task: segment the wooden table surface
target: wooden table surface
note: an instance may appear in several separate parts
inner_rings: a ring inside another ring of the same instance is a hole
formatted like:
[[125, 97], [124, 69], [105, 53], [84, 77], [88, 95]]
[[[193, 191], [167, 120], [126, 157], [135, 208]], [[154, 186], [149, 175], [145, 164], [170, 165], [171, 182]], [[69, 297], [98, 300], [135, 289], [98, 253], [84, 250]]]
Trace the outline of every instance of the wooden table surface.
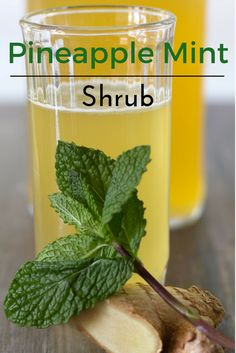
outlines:
[[[234, 332], [234, 182], [234, 111], [232, 106], [210, 106], [207, 110], [207, 151], [208, 197], [204, 216], [196, 225], [171, 233], [171, 257], [167, 277], [167, 284], [185, 287], [195, 284], [212, 291], [221, 299], [227, 311], [227, 315], [222, 328], [226, 333], [232, 336]], [[27, 210], [26, 163], [26, 149], [27, 143], [25, 114], [24, 107], [0, 107], [0, 304], [0, 353], [97, 353], [101, 352], [82, 335], [65, 325], [42, 330], [18, 328], [7, 321], [2, 310], [2, 302], [7, 290], [9, 283], [19, 266], [27, 260], [33, 258], [33, 234], [32, 219]]]

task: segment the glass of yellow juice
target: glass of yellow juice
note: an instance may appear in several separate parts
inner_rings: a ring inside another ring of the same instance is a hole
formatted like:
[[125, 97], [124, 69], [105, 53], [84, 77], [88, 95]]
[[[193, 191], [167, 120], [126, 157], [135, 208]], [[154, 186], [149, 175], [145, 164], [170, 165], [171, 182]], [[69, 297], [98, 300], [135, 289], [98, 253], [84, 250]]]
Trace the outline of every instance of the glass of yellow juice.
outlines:
[[[172, 228], [195, 222], [201, 215], [204, 207], [205, 193], [204, 156], [204, 118], [203, 85], [203, 79], [199, 78], [174, 78], [173, 83], [173, 95], [172, 100], [173, 106], [172, 121], [171, 176], [170, 209], [170, 223]], [[194, 41], [200, 46], [204, 45], [205, 25], [205, 16], [206, 0], [195, 0], [191, 1], [187, 0], [119, 0], [119, 4], [126, 5], [132, 5], [149, 6], [159, 8], [164, 8], [174, 13], [177, 17], [178, 24], [176, 29], [175, 38], [175, 48], [177, 49], [182, 42], [190, 43]], [[27, 6], [29, 11], [43, 9], [58, 6], [70, 6], [77, 5], [78, 0], [28, 0]], [[179, 61], [174, 64], [174, 74], [184, 74], [199, 75], [203, 74], [203, 65], [199, 63], [191, 64], [192, 63], [184, 64]], [[87, 0], [85, 4], [116, 4], [117, 0]], [[198, 14], [196, 17], [196, 7]]]
[[[152, 161], [140, 184], [138, 192], [146, 207], [147, 233], [140, 250], [140, 256], [150, 270], [162, 281], [164, 276], [169, 254], [169, 232], [168, 227], [170, 155], [171, 87], [171, 57], [168, 63], [164, 63], [164, 48], [166, 42], [172, 43], [174, 34], [175, 16], [165, 11], [141, 7], [115, 6], [81, 6], [72, 8], [61, 8], [28, 15], [21, 22], [26, 50], [33, 50], [33, 56], [36, 61], [30, 64], [26, 57], [28, 80], [28, 97], [30, 113], [30, 123], [32, 158], [36, 252], [40, 251], [45, 245], [60, 236], [74, 233], [74, 229], [62, 223], [50, 204], [47, 196], [57, 191], [55, 172], [55, 153], [58, 139], [102, 150], [111, 157], [115, 157], [122, 152], [137, 145], [147, 144], [151, 146], [151, 155]], [[76, 64], [72, 59], [65, 63], [60, 63], [56, 60], [48, 61], [49, 54], [45, 51], [38, 64], [38, 48], [50, 48], [54, 54], [61, 47], [68, 48], [73, 54], [75, 48], [83, 48], [88, 53], [87, 60]], [[92, 67], [91, 48], [102, 48], [111, 54], [111, 48], [121, 47], [128, 52], [128, 60], [113, 67], [110, 54], [105, 63], [96, 63], [96, 67]], [[148, 63], [138, 61], [138, 54], [144, 47], [153, 51], [153, 61]]]

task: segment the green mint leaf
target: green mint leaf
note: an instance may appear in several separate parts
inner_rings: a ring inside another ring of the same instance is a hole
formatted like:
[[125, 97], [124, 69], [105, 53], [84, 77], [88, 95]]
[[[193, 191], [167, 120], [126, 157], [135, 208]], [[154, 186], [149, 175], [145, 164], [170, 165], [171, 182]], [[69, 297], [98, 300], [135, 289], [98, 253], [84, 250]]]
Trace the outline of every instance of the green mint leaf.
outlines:
[[51, 202], [51, 206], [58, 212], [63, 221], [67, 224], [74, 225], [77, 230], [82, 232], [84, 231], [93, 229], [93, 230], [98, 232], [100, 231], [100, 227], [99, 223], [95, 220], [93, 216], [85, 205], [70, 197], [60, 193], [58, 193], [48, 196]]
[[57, 262], [29, 262], [23, 265], [16, 275], [12, 282], [4, 303], [6, 316], [14, 323], [22, 326], [44, 328], [49, 326], [68, 322], [69, 318], [75, 314], [79, 314], [80, 310], [91, 308], [99, 301], [104, 299], [120, 290], [123, 284], [131, 277], [133, 270], [133, 264], [131, 260], [122, 257], [115, 259], [109, 259], [95, 258], [91, 260], [81, 261]]
[[139, 248], [140, 243], [145, 234], [146, 221], [144, 217], [144, 213], [145, 209], [144, 210], [143, 202], [139, 200], [137, 196], [137, 191], [133, 195], [122, 208], [122, 213], [115, 216], [111, 223], [111, 227], [113, 232], [116, 236], [116, 241], [126, 249], [131, 255], [136, 256]]
[[141, 179], [142, 174], [146, 171], [146, 167], [150, 160], [150, 146], [139, 146], [125, 152], [119, 156], [115, 162], [109, 187], [106, 196], [103, 210], [102, 221], [104, 225], [110, 222], [114, 214], [121, 212], [123, 206], [127, 201], [135, 190]]
[[56, 173], [58, 186], [62, 193], [71, 197], [84, 204], [97, 215], [102, 213], [103, 206], [106, 193], [109, 186], [114, 162], [111, 158], [107, 157], [103, 152], [89, 148], [77, 146], [73, 143], [66, 143], [59, 140], [56, 153]]
[[87, 256], [90, 252], [98, 247], [102, 246], [103, 244], [100, 239], [94, 235], [94, 234], [90, 233], [85, 235], [81, 234], [82, 235], [70, 235], [62, 237], [49, 244], [40, 252], [36, 258], [37, 261], [51, 262], [70, 261], [70, 260], [77, 261], [82, 259]]
[[77, 188], [77, 189], [83, 197], [83, 201], [86, 206], [94, 216], [97, 220], [101, 221], [102, 204], [102, 200], [98, 198], [96, 193], [83, 175], [78, 176], [73, 173], [73, 175], [71, 175], [71, 184]]
[[[66, 223], [74, 225], [79, 234], [71, 235], [61, 238], [50, 244], [37, 256], [36, 261], [26, 263], [20, 269], [12, 282], [4, 303], [6, 315], [13, 322], [22, 326], [32, 326], [41, 328], [67, 322], [72, 315], [78, 314], [81, 310], [91, 308], [98, 302], [117, 292], [132, 275], [134, 268], [134, 262], [140, 242], [145, 233], [144, 208], [142, 202], [138, 200], [136, 188], [143, 174], [150, 159], [150, 148], [146, 146], [140, 146], [126, 152], [119, 156], [116, 162], [100, 151], [78, 146], [69, 143], [59, 142], [56, 155], [56, 172], [58, 185], [61, 192], [50, 196], [51, 204]], [[123, 257], [112, 246], [113, 240], [125, 248], [132, 257]]]
[[104, 244], [103, 240], [95, 234], [91, 232], [86, 232], [79, 235], [70, 235], [62, 237], [53, 242], [49, 244], [40, 252], [36, 258], [36, 261], [53, 262], [71, 261], [75, 261], [87, 259], [95, 256], [112, 258], [110, 257], [117, 257], [119, 256], [112, 246], [108, 244]]
[[[133, 260], [129, 258], [123, 256], [116, 258], [94, 258], [93, 263], [84, 270], [81, 277], [83, 282], [81, 287], [81, 281], [76, 281], [74, 289], [79, 292], [84, 304], [83, 305], [83, 309], [88, 309], [95, 306], [94, 305], [98, 302], [105, 299], [120, 290], [122, 287], [132, 275], [134, 270]], [[76, 314], [80, 313], [77, 310]]]

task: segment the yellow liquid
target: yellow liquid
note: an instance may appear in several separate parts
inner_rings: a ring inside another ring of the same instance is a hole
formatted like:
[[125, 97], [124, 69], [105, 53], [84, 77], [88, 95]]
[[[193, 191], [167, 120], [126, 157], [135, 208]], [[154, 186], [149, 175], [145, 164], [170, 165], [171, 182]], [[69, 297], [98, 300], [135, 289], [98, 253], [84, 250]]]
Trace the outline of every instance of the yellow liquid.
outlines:
[[115, 157], [124, 151], [137, 145], [146, 144], [151, 145], [152, 155], [152, 161], [149, 165], [148, 170], [144, 175], [139, 188], [139, 196], [144, 202], [146, 209], [145, 215], [147, 220], [147, 234], [142, 244], [140, 256], [149, 270], [158, 278], [162, 279], [167, 264], [169, 252], [168, 225], [169, 162], [170, 108], [170, 102], [144, 109], [108, 110], [90, 112], [82, 110], [70, 110], [62, 109], [57, 110], [53, 107], [37, 104], [30, 102], [31, 128], [32, 134], [33, 150], [34, 207], [36, 250], [40, 250], [49, 242], [55, 240], [58, 236], [72, 234], [74, 233], [74, 228], [63, 224], [56, 213], [49, 205], [48, 195], [57, 191], [55, 179], [55, 152], [58, 139], [100, 149], [109, 155]]
[[[183, 220], [192, 216], [203, 203], [205, 195], [205, 183], [203, 165], [203, 133], [204, 127], [203, 114], [202, 79], [196, 78], [173, 78], [173, 85], [172, 143], [171, 160], [171, 183], [170, 214], [172, 219], [177, 220]], [[119, 0], [118, 3], [125, 5], [138, 5], [158, 7], [169, 10], [177, 15], [177, 25], [175, 35], [175, 45], [176, 49], [183, 41], [190, 43], [194, 40], [200, 47], [204, 42], [204, 27], [205, 19], [204, 17], [206, 2], [205, 0], [196, 0], [192, 1], [186, 0]], [[117, 4], [116, 0], [88, 0], [80, 2], [76, 0], [37, 0], [39, 1], [28, 0], [28, 10], [32, 11], [50, 7], [63, 6], [71, 6], [81, 4]], [[178, 62], [174, 64], [174, 73], [179, 74], [194, 74], [198, 75], [203, 73], [203, 68], [201, 64], [184, 64]]]

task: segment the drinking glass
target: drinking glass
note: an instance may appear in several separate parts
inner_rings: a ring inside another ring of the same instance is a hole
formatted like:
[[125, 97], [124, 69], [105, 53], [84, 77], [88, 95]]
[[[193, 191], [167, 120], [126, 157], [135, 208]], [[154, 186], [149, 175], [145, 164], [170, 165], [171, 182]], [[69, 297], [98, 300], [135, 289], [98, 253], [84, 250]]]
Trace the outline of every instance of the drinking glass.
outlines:
[[[138, 145], [150, 145], [152, 160], [138, 187], [138, 193], [146, 208], [145, 214], [147, 221], [147, 234], [142, 243], [140, 251], [140, 257], [159, 280], [163, 279], [169, 255], [168, 219], [169, 197], [171, 95], [171, 62], [164, 64], [164, 43], [173, 41], [175, 22], [175, 16], [168, 12], [152, 8], [123, 6], [77, 6], [43, 11], [28, 15], [21, 22], [25, 45], [29, 48], [29, 42], [34, 42], [33, 47], [35, 58], [39, 47], [52, 47], [54, 52], [62, 46], [73, 52], [74, 48], [83, 47], [89, 54], [92, 47], [104, 47], [109, 54], [112, 48], [123, 47], [129, 54], [133, 44], [137, 53], [144, 47], [153, 49], [154, 59], [152, 63], [142, 63], [136, 59], [134, 64], [129, 60], [112, 70], [110, 59], [92, 69], [89, 61], [86, 63], [76, 64], [71, 60], [65, 64], [59, 63], [55, 60], [49, 65], [47, 52], [40, 63], [30, 64], [26, 58], [28, 80], [28, 97], [30, 113], [30, 123], [32, 159], [36, 253], [47, 244], [62, 235], [73, 234], [73, 227], [63, 224], [51, 206], [47, 196], [57, 191], [55, 172], [55, 153], [58, 140], [64, 141], [99, 149], [114, 158], [124, 151]], [[117, 108], [115, 101], [116, 95], [128, 95], [131, 102], [137, 97], [137, 106], [127, 107], [123, 99]], [[95, 88], [89, 91], [96, 99], [96, 105], [89, 107], [82, 102], [91, 102], [91, 98], [84, 96], [83, 91], [89, 85]], [[108, 98], [104, 98], [104, 106], [100, 106], [100, 94], [101, 84], [105, 94], [110, 94], [112, 102], [110, 107]], [[142, 94], [150, 95], [153, 100], [153, 106], [142, 106]]]
[[[201, 216], [204, 206], [206, 187], [204, 168], [204, 113], [203, 90], [203, 79], [199, 77], [190, 79], [182, 78], [175, 78], [173, 84], [173, 110], [172, 119], [171, 164], [170, 217], [170, 223], [172, 228], [182, 226], [195, 221]], [[175, 48], [177, 49], [182, 42], [190, 43], [195, 41], [199, 47], [204, 45], [205, 30], [205, 18], [206, 0], [195, 0], [191, 1], [187, 0], [119, 0], [119, 4], [128, 5], [139, 5], [163, 8], [173, 12], [177, 17], [177, 27], [175, 35]], [[56, 6], [77, 5], [78, 0], [27, 0], [28, 10], [38, 10]], [[184, 64], [179, 61], [174, 64], [174, 74], [186, 74], [199, 75], [203, 74], [203, 65], [199, 63], [191, 64], [192, 63]], [[117, 4], [116, 0], [87, 0], [85, 4]], [[196, 17], [196, 7], [198, 15]]]

